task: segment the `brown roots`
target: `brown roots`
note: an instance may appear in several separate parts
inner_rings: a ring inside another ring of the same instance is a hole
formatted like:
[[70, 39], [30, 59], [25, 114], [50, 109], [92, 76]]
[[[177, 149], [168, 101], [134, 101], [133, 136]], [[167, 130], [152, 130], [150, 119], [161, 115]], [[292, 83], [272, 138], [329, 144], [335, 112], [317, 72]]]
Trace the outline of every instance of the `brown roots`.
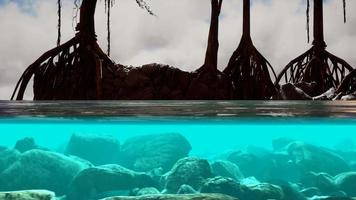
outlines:
[[[16, 100], [22, 100], [28, 84], [34, 74], [34, 100], [82, 99], [101, 99], [101, 90], [102, 68], [113, 64], [107, 55], [103, 52], [94, 39], [90, 40], [86, 39], [78, 33], [76, 36], [67, 42], [45, 53], [26, 69], [19, 80], [13, 93], [11, 99], [13, 100], [16, 95]], [[82, 88], [94, 88], [94, 90], [82, 90]], [[91, 91], [96, 91], [95, 94], [89, 92]]]
[[239, 46], [230, 59], [227, 67], [223, 72], [232, 79], [234, 90], [234, 99], [253, 99], [258, 100], [269, 99], [276, 94], [276, 90], [270, 76], [270, 71], [276, 79], [276, 75], [271, 65], [258, 51], [254, 46], [250, 38], [245, 38], [243, 37]]
[[323, 48], [317, 46], [313, 46], [313, 47], [303, 54], [290, 62], [282, 71], [277, 78], [275, 84], [278, 87], [282, 80], [286, 83], [311, 82], [316, 82], [318, 88], [313, 95], [319, 95], [331, 88], [337, 88], [348, 72], [352, 71], [353, 69], [347, 62], [335, 56], [327, 51]]

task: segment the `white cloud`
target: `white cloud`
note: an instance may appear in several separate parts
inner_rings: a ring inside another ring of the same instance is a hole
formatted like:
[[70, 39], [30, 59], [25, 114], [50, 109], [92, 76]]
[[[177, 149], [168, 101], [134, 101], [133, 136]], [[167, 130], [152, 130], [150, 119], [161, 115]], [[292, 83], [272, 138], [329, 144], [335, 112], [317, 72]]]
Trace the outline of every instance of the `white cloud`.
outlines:
[[[184, 70], [195, 70], [203, 63], [209, 26], [210, 8], [210, 1], [204, 0], [150, 0], [151, 7], [158, 17], [149, 16], [144, 10], [138, 8], [134, 0], [119, 0], [112, 10], [112, 58], [119, 63], [130, 65], [140, 65], [155, 62], [173, 65]], [[30, 8], [26, 7], [26, 11], [13, 2], [0, 7], [0, 25], [1, 29], [0, 46], [0, 99], [9, 99], [16, 82], [26, 67], [47, 50], [55, 46], [57, 21], [56, 14], [56, 1], [33, 0]], [[277, 72], [289, 61], [305, 51], [310, 45], [306, 43], [305, 0], [255, 0], [252, 9], [252, 35], [255, 45], [260, 51], [272, 64]], [[325, 35], [329, 51], [347, 60], [351, 65], [356, 66], [355, 46], [356, 40], [356, 14], [352, 9], [356, 8], [356, 1], [348, 1], [348, 24], [342, 24], [342, 3], [337, 0], [330, 0], [325, 6]], [[241, 36], [242, 16], [242, 1], [232, 0], [225, 0], [220, 25], [220, 39], [219, 68], [223, 69], [226, 65], [229, 58], [237, 46]], [[73, 0], [65, 0], [63, 7], [63, 34], [62, 41], [70, 39], [74, 34], [72, 23]], [[102, 2], [99, 1], [96, 18], [98, 40], [104, 50], [106, 49], [106, 19]], [[32, 94], [30, 84], [26, 98], [30, 99]]]

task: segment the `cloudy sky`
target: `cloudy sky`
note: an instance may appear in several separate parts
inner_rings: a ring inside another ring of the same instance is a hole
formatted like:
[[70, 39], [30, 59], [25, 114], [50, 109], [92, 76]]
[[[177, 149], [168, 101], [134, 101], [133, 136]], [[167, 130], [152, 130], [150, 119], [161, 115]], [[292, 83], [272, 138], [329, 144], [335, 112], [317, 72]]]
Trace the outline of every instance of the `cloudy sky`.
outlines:
[[[112, 12], [112, 59], [119, 63], [135, 66], [154, 62], [167, 64], [191, 71], [195, 70], [203, 64], [210, 17], [210, 0], [148, 0], [157, 17], [150, 16], [143, 10], [138, 8], [134, 0], [117, 0]], [[9, 99], [17, 81], [26, 67], [42, 54], [56, 45], [56, 31], [57, 21], [55, 0], [0, 0], [0, 99]], [[305, 51], [310, 47], [306, 40], [306, 20], [305, 16], [306, 0], [253, 0], [251, 26], [254, 44], [272, 64], [278, 73], [289, 61]], [[356, 0], [348, 0], [348, 22], [343, 25], [342, 4], [341, 0], [327, 0], [324, 7], [325, 23], [325, 36], [329, 51], [348, 61], [352, 66], [356, 66]], [[220, 37], [219, 68], [224, 69], [230, 56], [237, 46], [241, 36], [242, 14], [242, 0], [224, 0], [220, 26]], [[69, 40], [74, 34], [73, 25], [73, 0], [63, 0], [63, 22], [62, 41]], [[103, 0], [99, 1], [96, 17], [96, 24], [99, 43], [106, 50], [105, 15], [103, 5]], [[25, 96], [28, 100], [32, 98], [32, 83]]]

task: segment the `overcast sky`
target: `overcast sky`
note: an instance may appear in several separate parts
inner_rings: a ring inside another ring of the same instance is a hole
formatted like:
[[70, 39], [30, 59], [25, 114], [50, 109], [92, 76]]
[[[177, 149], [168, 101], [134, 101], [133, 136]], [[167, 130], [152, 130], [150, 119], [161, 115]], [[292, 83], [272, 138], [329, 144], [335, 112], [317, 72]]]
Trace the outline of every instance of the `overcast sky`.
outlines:
[[[157, 17], [150, 16], [143, 10], [138, 8], [134, 0], [116, 0], [116, 4], [112, 10], [112, 59], [118, 63], [135, 66], [154, 62], [172, 65], [183, 70], [193, 71], [203, 64], [209, 26], [210, 10], [210, 0], [148, 0]], [[56, 45], [57, 29], [56, 0], [0, 0], [0, 99], [9, 99], [16, 83], [24, 70], [43, 53]], [[277, 73], [291, 60], [302, 53], [310, 47], [306, 40], [306, 20], [305, 16], [306, 0], [254, 0], [252, 7], [252, 36], [255, 45], [274, 67]], [[341, 0], [327, 0], [324, 7], [325, 23], [325, 36], [329, 51], [344, 59], [355, 67], [356, 63], [356, 0], [348, 0], [348, 22], [343, 25], [342, 4]], [[241, 37], [242, 13], [242, 0], [224, 0], [220, 26], [220, 37], [219, 68], [224, 70], [230, 56], [236, 48]], [[73, 23], [73, 0], [63, 0], [63, 21], [62, 42], [67, 40], [74, 36]], [[96, 24], [99, 43], [105, 51], [106, 49], [105, 15], [103, 5], [103, 0], [99, 1], [96, 16]], [[32, 99], [32, 82], [28, 88], [25, 98]]]

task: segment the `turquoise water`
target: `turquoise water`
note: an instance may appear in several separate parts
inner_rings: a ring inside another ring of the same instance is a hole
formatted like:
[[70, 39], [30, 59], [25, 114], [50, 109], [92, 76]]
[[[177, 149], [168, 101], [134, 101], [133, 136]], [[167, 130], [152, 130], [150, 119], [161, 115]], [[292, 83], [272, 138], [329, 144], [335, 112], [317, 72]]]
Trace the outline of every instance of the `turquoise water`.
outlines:
[[[160, 182], [153, 185], [161, 192], [175, 193], [178, 191], [170, 190], [166, 183], [162, 183], [162, 178], [173, 169], [174, 163], [185, 157], [194, 157], [205, 160], [212, 165], [216, 162], [222, 160], [231, 162], [239, 168], [245, 179], [233, 179], [237, 182], [248, 185], [251, 180], [275, 184], [278, 179], [297, 185], [295, 190], [305, 196], [305, 200], [317, 196], [356, 196], [356, 178], [351, 187], [340, 184], [337, 178], [339, 174], [356, 171], [356, 102], [320, 102], [298, 101], [294, 102], [226, 101], [194, 101], [190, 102], [168, 101], [86, 102], [72, 101], [74, 102], [0, 102], [0, 191], [9, 190], [45, 189], [53, 191], [59, 196], [66, 197], [70, 200], [87, 200], [117, 195], [117, 191], [129, 190], [119, 195], [132, 195], [132, 190], [139, 186], [108, 186], [109, 189], [100, 191], [89, 197], [78, 198], [72, 190], [75, 186], [77, 173], [81, 174], [84, 171], [77, 171], [58, 185], [46, 182], [50, 177], [65, 173], [67, 164], [60, 162], [61, 166], [48, 164], [48, 152], [56, 153], [59, 159], [71, 159], [72, 154], [91, 163], [88, 167], [96, 168], [106, 164], [119, 165], [138, 172], [150, 174], [157, 169], [163, 167], [162, 174], [155, 174], [154, 181], [159, 176]], [[69, 147], [76, 134], [84, 138], [100, 138], [112, 142], [117, 142], [119, 150], [100, 155], [95, 155], [106, 147], [97, 141], [98, 146], [77, 147], [82, 154], [71, 151]], [[317, 181], [305, 181], [305, 176], [311, 173], [323, 173], [327, 177], [324, 181], [330, 179], [330, 189]], [[17, 152], [16, 142], [31, 137], [36, 144], [23, 152]], [[196, 191], [208, 191], [203, 185], [194, 186], [190, 181], [184, 184], [191, 184]], [[137, 148], [138, 150], [136, 157], [126, 155], [128, 150]], [[100, 165], [90, 158], [91, 154], [101, 158]], [[311, 194], [302, 192], [311, 188], [317, 188], [318, 192]], [[204, 178], [205, 183], [218, 174], [212, 169], [214, 175]], [[161, 160], [173, 158], [161, 167]], [[286, 194], [282, 199], [297, 199]], [[88, 191], [80, 191], [80, 194], [91, 193]], [[243, 200], [250, 200], [242, 196], [237, 196]], [[36, 175], [39, 171], [47, 176]], [[28, 178], [26, 173], [35, 174]], [[256, 159], [262, 164], [250, 161]], [[14, 177], [11, 173], [22, 175]], [[46, 160], [40, 160], [45, 154]], [[262, 200], [273, 198], [268, 196]], [[171, 147], [178, 152], [172, 152]], [[227, 193], [213, 190], [219, 193]], [[260, 169], [255, 167], [261, 165]], [[127, 164], [133, 162], [137, 164]]]
[[149, 119], [136, 120], [127, 118], [110, 119], [109, 121], [91, 119], [74, 119], [72, 120], [56, 118], [28, 119], [7, 119], [0, 122], [2, 135], [0, 145], [10, 147], [14, 146], [17, 140], [26, 137], [33, 137], [39, 145], [55, 150], [60, 150], [68, 141], [71, 135], [76, 133], [94, 135], [108, 135], [116, 137], [118, 140], [123, 142], [127, 139], [134, 136], [150, 134], [179, 133], [183, 135], [188, 139], [192, 146], [192, 154], [209, 156], [210, 153], [214, 154], [236, 149], [244, 149], [250, 145], [262, 147], [271, 150], [272, 148], [272, 140], [282, 137], [287, 137], [327, 147], [332, 148], [347, 140], [348, 141], [356, 144], [356, 119], [302, 118], [292, 119], [234, 119], [218, 120], [211, 117], [204, 119], [192, 119], [188, 120], [171, 118], [164, 121]]

